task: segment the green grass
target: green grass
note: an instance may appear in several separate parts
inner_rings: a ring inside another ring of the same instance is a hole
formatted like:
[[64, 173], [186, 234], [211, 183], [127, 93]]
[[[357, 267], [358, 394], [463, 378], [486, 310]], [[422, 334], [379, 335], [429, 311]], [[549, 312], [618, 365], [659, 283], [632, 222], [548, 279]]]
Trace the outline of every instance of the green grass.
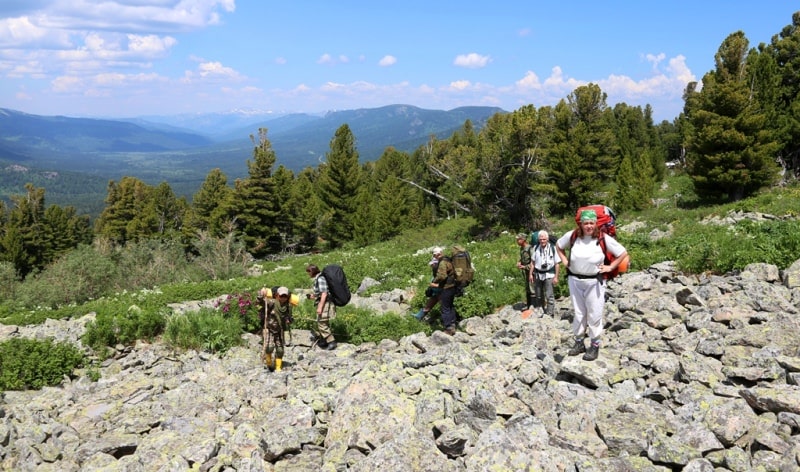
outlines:
[[[418, 310], [424, 302], [424, 290], [430, 278], [428, 263], [432, 246], [449, 248], [454, 244], [464, 245], [470, 252], [476, 269], [475, 279], [464, 297], [456, 298], [456, 308], [462, 318], [486, 315], [505, 305], [522, 302], [524, 294], [521, 275], [516, 268], [518, 248], [512, 235], [523, 228], [511, 228], [486, 239], [476, 239], [475, 221], [469, 217], [445, 221], [437, 227], [407, 232], [392, 240], [363, 247], [351, 245], [330, 253], [294, 256], [282, 260], [258, 262], [261, 275], [227, 280], [168, 284], [149, 290], [121, 293], [55, 309], [39, 308], [17, 310], [6, 308], [0, 314], [0, 321], [7, 324], [25, 324], [40, 323], [48, 318], [78, 317], [90, 312], [97, 313], [97, 321], [89, 326], [84, 342], [99, 351], [105, 346], [133, 343], [137, 339], [155, 339], [162, 335], [175, 346], [221, 351], [233, 345], [242, 331], [255, 332], [257, 325], [252, 305], [237, 316], [224, 315], [224, 307], [236, 313], [242, 300], [254, 300], [258, 288], [285, 285], [293, 291], [310, 288], [311, 282], [304, 269], [309, 264], [339, 263], [344, 267], [353, 291], [366, 276], [380, 282], [365, 294], [409, 288], [411, 312]], [[631, 270], [636, 271], [666, 260], [676, 261], [679, 269], [688, 273], [725, 273], [738, 270], [753, 262], [767, 262], [784, 270], [800, 256], [800, 223], [796, 219], [800, 187], [794, 186], [772, 190], [740, 202], [704, 207], [684, 208], [682, 200], [693, 201], [684, 176], [670, 176], [662, 187], [659, 206], [642, 212], [618, 214], [618, 225], [622, 227], [639, 221], [643, 225], [634, 231], [619, 230], [618, 237], [631, 255]], [[418, 331], [429, 332], [438, 328], [438, 308], [434, 310], [431, 324], [418, 322], [407, 314], [375, 314], [351, 305], [339, 309], [332, 327], [338, 339], [354, 343], [396, 339]], [[730, 227], [701, 224], [709, 215], [725, 216], [731, 211], [757, 211], [789, 218], [755, 222], [745, 221]], [[231, 296], [219, 309], [182, 318], [171, 316], [167, 304], [215, 298]], [[311, 302], [302, 299], [295, 311], [295, 328], [313, 329], [316, 323]], [[553, 233], [559, 235], [575, 226], [572, 217], [552, 221]], [[656, 229], [672, 232], [669, 238], [652, 240], [649, 234]], [[566, 284], [562, 282], [555, 288], [558, 296], [567, 296]]]

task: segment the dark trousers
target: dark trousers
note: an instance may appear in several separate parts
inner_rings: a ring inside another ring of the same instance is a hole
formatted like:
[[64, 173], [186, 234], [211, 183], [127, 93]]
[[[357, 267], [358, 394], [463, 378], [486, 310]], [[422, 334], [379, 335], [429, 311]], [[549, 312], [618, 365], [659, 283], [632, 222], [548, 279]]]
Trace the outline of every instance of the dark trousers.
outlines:
[[526, 270], [522, 270], [525, 286], [525, 300], [528, 307], [535, 307], [536, 299], [534, 286], [534, 282], [530, 282], [530, 271]]
[[457, 314], [454, 305], [454, 300], [456, 293], [455, 287], [443, 289], [440, 300], [442, 323], [445, 329], [451, 326], [455, 327], [457, 320]]

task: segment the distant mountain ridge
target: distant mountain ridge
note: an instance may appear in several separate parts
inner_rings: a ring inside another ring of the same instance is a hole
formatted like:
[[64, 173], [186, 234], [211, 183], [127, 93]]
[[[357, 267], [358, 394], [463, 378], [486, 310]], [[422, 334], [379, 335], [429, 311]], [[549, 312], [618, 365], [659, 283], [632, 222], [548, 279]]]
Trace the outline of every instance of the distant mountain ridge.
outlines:
[[247, 160], [252, 159], [253, 144], [249, 136], [258, 134], [258, 128], [265, 128], [277, 158], [277, 163], [295, 171], [318, 165], [328, 151], [336, 130], [344, 124], [348, 125], [356, 139], [356, 145], [361, 162], [376, 161], [388, 146], [410, 153], [434, 136], [444, 140], [470, 120], [476, 130], [481, 129], [492, 115], [506, 112], [498, 107], [462, 107], [447, 111], [424, 109], [408, 105], [390, 105], [378, 108], [335, 111], [323, 115], [256, 112], [229, 113], [117, 119], [79, 118], [34, 115], [0, 107], [0, 198], [7, 200], [9, 195], [24, 193], [24, 189], [3, 187], [3, 168], [10, 164], [21, 164], [34, 171], [72, 172], [89, 174], [94, 182], [99, 178], [118, 180], [124, 176], [133, 176], [151, 185], [165, 181], [171, 185], [176, 194], [192, 197], [212, 169], [219, 168], [232, 180], [247, 176]]

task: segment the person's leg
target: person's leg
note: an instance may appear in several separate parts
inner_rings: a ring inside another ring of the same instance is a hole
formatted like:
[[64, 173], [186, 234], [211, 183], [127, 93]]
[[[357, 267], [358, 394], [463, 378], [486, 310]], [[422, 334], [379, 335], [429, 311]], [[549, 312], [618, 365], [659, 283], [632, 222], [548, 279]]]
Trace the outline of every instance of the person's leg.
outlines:
[[553, 282], [553, 278], [549, 278], [543, 281], [544, 287], [544, 298], [546, 301], [546, 314], [551, 317], [554, 317], [555, 313], [555, 300]]
[[575, 277], [568, 277], [568, 283], [574, 314], [572, 324], [572, 331], [575, 342], [567, 355], [573, 356], [582, 353], [586, 351], [584, 340], [586, 329], [586, 317], [585, 300], [583, 279], [579, 279]]
[[599, 345], [601, 337], [603, 333], [603, 315], [605, 299], [605, 283], [602, 281], [595, 281], [594, 286], [585, 292], [586, 322], [588, 329], [588, 333], [593, 343]]
[[322, 311], [317, 320], [317, 327], [319, 335], [319, 345], [322, 347], [327, 347], [329, 343], [336, 342], [330, 327], [330, 321], [334, 316], [333, 307], [334, 307], [332, 303], [326, 303]]
[[275, 341], [275, 365], [274, 367], [275, 371], [280, 371], [282, 367], [282, 359], [284, 355], [284, 344], [283, 339], [280, 333], [276, 333], [274, 337]]
[[445, 329], [446, 330], [454, 332], [457, 318], [457, 315], [454, 306], [454, 300], [456, 292], [455, 288], [450, 288], [442, 290], [441, 297], [440, 296], [442, 323]]
[[531, 309], [536, 307], [535, 288], [535, 281], [531, 282], [529, 278], [529, 271], [523, 271], [525, 278], [526, 305], [527, 303], [526, 309]]

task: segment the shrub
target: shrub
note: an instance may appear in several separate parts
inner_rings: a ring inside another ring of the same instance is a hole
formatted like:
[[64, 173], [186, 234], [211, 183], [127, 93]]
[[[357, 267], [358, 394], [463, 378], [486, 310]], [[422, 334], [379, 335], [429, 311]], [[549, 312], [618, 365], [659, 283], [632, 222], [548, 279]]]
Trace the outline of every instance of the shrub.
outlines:
[[401, 314], [389, 313], [378, 315], [372, 314], [368, 310], [358, 309], [352, 309], [338, 313], [336, 318], [331, 322], [331, 329], [336, 339], [354, 344], [360, 344], [366, 342], [373, 342], [377, 343], [385, 339], [398, 340], [405, 336], [422, 331], [430, 334], [432, 328], [425, 323], [421, 323], [411, 316]]
[[229, 295], [217, 304], [216, 308], [221, 312], [224, 317], [238, 317], [244, 330], [248, 332], [255, 332], [262, 328], [262, 323], [259, 313], [259, 307], [255, 297], [248, 292]]
[[230, 233], [223, 238], [212, 238], [205, 232], [201, 232], [193, 242], [194, 248], [197, 253], [192, 262], [205, 276], [214, 280], [240, 277], [245, 274], [250, 257], [243, 243], [235, 239], [233, 233]]
[[186, 349], [200, 349], [215, 353], [221, 353], [242, 343], [242, 329], [241, 318], [237, 316], [225, 316], [218, 310], [205, 308], [194, 313], [171, 316], [167, 322], [164, 334], [165, 341], [175, 347]]
[[29, 275], [23, 283], [19, 285], [16, 296], [18, 302], [29, 308], [40, 306], [52, 308], [72, 303], [82, 303], [110, 292], [116, 279], [116, 266], [109, 258], [96, 252], [91, 246], [81, 246], [61, 257], [43, 271], [33, 276]]
[[96, 320], [88, 324], [82, 338], [82, 342], [101, 354], [105, 353], [105, 348], [118, 344], [129, 345], [139, 339], [153, 340], [165, 330], [167, 307], [155, 308], [150, 307], [144, 308], [137, 305], [131, 305], [125, 310], [120, 310], [113, 313], [98, 312]]
[[16, 288], [19, 283], [14, 265], [15, 264], [5, 261], [0, 261], [0, 300], [9, 300], [13, 298], [15, 293]]
[[68, 343], [55, 343], [51, 340], [44, 341], [21, 338], [14, 338], [0, 343], [0, 391], [7, 390], [39, 389], [45, 386], [59, 385], [65, 375], [71, 375], [75, 368], [81, 366], [83, 362], [83, 356], [77, 347]]
[[119, 286], [131, 290], [153, 287], [169, 283], [182, 282], [193, 280], [189, 275], [191, 271], [183, 246], [178, 240], [163, 240], [148, 239], [137, 242], [129, 243], [117, 252], [116, 256], [121, 278]]

